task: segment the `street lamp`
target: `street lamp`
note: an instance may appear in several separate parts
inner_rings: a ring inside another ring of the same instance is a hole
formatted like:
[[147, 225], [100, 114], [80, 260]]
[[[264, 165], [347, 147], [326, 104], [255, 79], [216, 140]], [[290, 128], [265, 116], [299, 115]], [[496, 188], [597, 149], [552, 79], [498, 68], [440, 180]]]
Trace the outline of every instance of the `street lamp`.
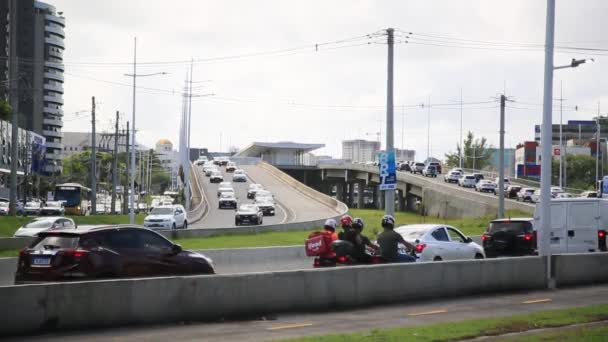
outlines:
[[136, 128], [135, 124], [136, 112], [136, 77], [145, 77], [159, 75], [166, 75], [166, 72], [161, 72], [146, 74], [137, 74], [137, 39], [135, 36], [134, 41], [134, 49], [133, 74], [124, 74], [124, 76], [133, 77], [132, 104], [132, 118], [131, 151], [130, 176], [130, 190], [129, 203], [130, 207], [129, 214], [129, 220], [130, 224], [135, 224], [135, 204], [134, 197], [135, 189], [134, 185], [135, 171], [135, 156]]

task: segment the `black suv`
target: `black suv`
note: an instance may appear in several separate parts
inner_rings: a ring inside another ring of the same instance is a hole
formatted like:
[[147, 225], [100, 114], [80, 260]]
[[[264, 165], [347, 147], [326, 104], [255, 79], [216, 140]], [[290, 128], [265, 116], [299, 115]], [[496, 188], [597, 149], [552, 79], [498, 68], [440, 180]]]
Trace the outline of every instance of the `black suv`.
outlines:
[[498, 219], [490, 222], [488, 229], [481, 237], [485, 253], [487, 257], [512, 256], [537, 255], [537, 234], [533, 227], [533, 218], [518, 218], [516, 219]]
[[[513, 199], [518, 197], [518, 195], [517, 195], [522, 188], [521, 186], [515, 185], [509, 185], [505, 191], [504, 192], [504, 197], [509, 199]], [[498, 193], [498, 189], [496, 189], [495, 192]]]

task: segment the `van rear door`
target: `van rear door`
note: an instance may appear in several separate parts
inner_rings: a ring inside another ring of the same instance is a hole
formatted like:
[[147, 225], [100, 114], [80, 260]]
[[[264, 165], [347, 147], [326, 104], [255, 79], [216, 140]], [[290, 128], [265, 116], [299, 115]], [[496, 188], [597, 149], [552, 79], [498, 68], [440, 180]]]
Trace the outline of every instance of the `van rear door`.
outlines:
[[597, 234], [599, 227], [599, 201], [594, 200], [588, 201], [573, 201], [568, 203], [568, 226], [566, 230], [567, 249], [567, 253], [583, 253], [598, 251], [598, 238]]
[[[561, 202], [551, 201], [551, 227], [550, 238], [551, 254], [560, 254], [567, 253], [567, 249], [566, 230], [568, 220], [567, 219], [567, 203]], [[540, 204], [537, 204], [537, 208], [538, 208]], [[539, 234], [540, 237], [542, 234]]]

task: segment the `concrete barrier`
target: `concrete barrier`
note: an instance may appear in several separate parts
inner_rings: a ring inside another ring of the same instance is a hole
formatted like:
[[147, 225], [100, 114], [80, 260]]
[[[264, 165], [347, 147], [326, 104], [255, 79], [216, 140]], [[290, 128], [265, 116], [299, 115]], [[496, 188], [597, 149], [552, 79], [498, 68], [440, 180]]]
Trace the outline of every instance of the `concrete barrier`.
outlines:
[[7, 285], [12, 285], [14, 282], [14, 275], [17, 268], [17, 257], [9, 257], [7, 258], [0, 258], [0, 286]]
[[0, 237], [0, 250], [20, 249], [28, 245], [35, 240], [33, 239], [35, 238], [22, 238], [4, 237]]
[[557, 255], [553, 256], [552, 270], [557, 286], [570, 286], [599, 283], [604, 283], [608, 282], [608, 253], [586, 253], [584, 254], [571, 254]]
[[344, 268], [230, 275], [200, 276], [47, 284], [0, 287], [0, 301], [6, 308], [19, 308], [0, 320], [0, 335], [34, 333], [42, 330], [103, 327], [181, 321], [201, 321], [291, 311], [331, 310], [404, 301], [502, 291], [538, 289], [545, 286], [543, 259], [537, 257], [528, 258], [462, 261], [453, 262], [359, 266]]

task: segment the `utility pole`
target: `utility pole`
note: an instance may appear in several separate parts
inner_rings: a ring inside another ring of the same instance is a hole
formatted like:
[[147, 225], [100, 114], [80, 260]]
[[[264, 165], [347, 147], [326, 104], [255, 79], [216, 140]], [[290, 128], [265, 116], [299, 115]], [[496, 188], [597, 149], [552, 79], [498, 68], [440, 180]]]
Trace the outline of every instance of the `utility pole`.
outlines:
[[563, 83], [560, 79], [560, 116], [559, 139], [559, 153], [560, 151], [559, 158], [559, 187], [562, 188], [563, 184], [563, 156], [564, 152], [563, 141], [562, 134], [563, 136], [563, 120], [562, 122], [563, 116], [563, 100], [564, 102], [563, 95]]
[[[129, 209], [128, 206], [129, 190], [130, 178], [128, 170], [127, 170], [126, 175], [126, 183], [124, 187], [123, 188], [123, 213], [127, 213]], [[130, 165], [130, 146], [129, 142], [130, 134], [129, 125], [129, 121], [127, 121], [126, 126], [126, 161], [127, 169], [128, 169], [128, 165]]]
[[19, 62], [17, 56], [17, 0], [10, 0], [9, 6], [10, 17], [9, 21], [10, 29], [10, 38], [9, 42], [10, 54], [9, 79], [10, 83], [10, 100], [12, 108], [11, 147], [10, 156], [11, 154], [11, 166], [9, 196], [9, 211], [11, 215], [16, 215], [17, 190], [18, 190], [17, 178], [18, 138], [19, 97]]
[[460, 106], [460, 139], [459, 160], [459, 166], [462, 170], [463, 166], [463, 157], [462, 159], [463, 153], [463, 103], [463, 92], [461, 87]]
[[550, 237], [551, 225], [551, 174], [552, 162], [551, 158], [552, 138], [552, 107], [554, 60], [555, 7], [555, 0], [547, 0], [545, 48], [544, 75], [543, 112], [543, 117], [541, 129], [541, 159], [540, 210], [539, 255], [546, 258], [546, 273], [547, 287], [552, 288], [554, 287], [551, 270], [552, 269], [551, 262]]
[[405, 150], [404, 143], [404, 136], [405, 118], [405, 105], [403, 105], [402, 110], [402, 116], [401, 139], [401, 149], [404, 150]]
[[428, 98], [427, 119], [427, 161], [430, 161], [430, 130], [431, 118], [430, 120], [431, 114], [431, 96], [430, 94]]
[[600, 103], [598, 100], [598, 112], [596, 122], [596, 178], [595, 176], [596, 182], [596, 191], [600, 192], [599, 183], [599, 171], [600, 149], [600, 134], [601, 130], [600, 123]]
[[112, 165], [112, 181], [111, 204], [111, 214], [115, 215], [116, 213], [115, 209], [116, 203], [116, 190], [118, 183], [118, 172], [117, 168], [118, 160], [118, 148], [119, 126], [119, 111], [116, 111], [115, 133], [114, 136], [114, 149]]
[[[393, 123], [394, 115], [393, 90], [393, 66], [394, 44], [394, 28], [388, 28], [387, 31], [388, 56], [387, 77], [387, 116], [386, 125], [387, 129], [386, 134], [386, 153], [389, 154], [394, 153], [394, 121]], [[385, 190], [385, 214], [390, 215], [394, 215], [395, 205], [395, 189]]]
[[499, 153], [499, 161], [498, 166], [499, 170], [498, 195], [498, 213], [497, 218], [501, 219], [504, 218], [504, 177], [505, 179], [504, 170], [504, 145], [505, 123], [505, 117], [506, 97], [503, 93], [500, 97], [500, 104], [501, 108], [500, 112]]
[[91, 112], [92, 118], [91, 123], [92, 123], [91, 146], [91, 192], [92, 190], [91, 197], [91, 212], [93, 215], [96, 214], [96, 192], [97, 188], [96, 161], [96, 144], [95, 111], [95, 98], [93, 95], [92, 100], [92, 107]]
[[134, 202], [135, 190], [134, 186], [135, 174], [135, 157], [136, 143], [135, 136], [136, 130], [135, 126], [136, 106], [136, 83], [137, 73], [136, 69], [137, 61], [137, 39], [135, 36], [134, 41], [134, 50], [133, 73], [133, 88], [132, 119], [132, 141], [130, 166], [130, 187], [129, 206], [130, 204], [129, 213], [129, 223], [134, 225], [135, 221], [135, 206]]

